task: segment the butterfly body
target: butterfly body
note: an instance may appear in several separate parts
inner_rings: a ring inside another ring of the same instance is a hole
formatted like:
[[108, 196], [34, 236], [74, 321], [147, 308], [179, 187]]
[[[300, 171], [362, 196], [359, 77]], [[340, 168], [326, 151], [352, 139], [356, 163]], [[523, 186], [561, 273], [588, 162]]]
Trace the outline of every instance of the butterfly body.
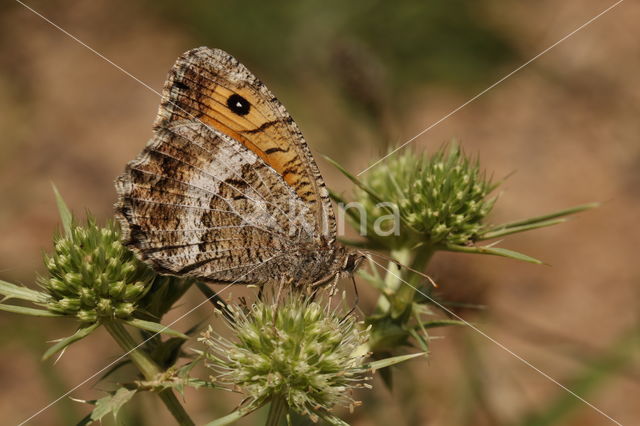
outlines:
[[213, 282], [247, 284], [292, 283], [299, 286], [313, 286], [332, 281], [355, 268], [361, 256], [336, 242], [335, 219], [327, 189], [298, 127], [284, 108], [265, 86], [237, 60], [221, 50], [202, 47], [184, 53], [169, 72], [152, 138], [138, 157], [127, 165], [126, 172], [115, 181], [119, 198], [116, 208], [116, 216], [122, 225], [125, 244], [160, 273], [194, 277]]

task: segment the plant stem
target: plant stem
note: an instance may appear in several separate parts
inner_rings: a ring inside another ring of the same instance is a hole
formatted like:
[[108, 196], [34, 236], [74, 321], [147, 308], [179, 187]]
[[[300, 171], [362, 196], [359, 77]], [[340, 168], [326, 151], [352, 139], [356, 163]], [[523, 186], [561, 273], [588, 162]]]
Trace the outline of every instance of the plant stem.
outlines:
[[[416, 289], [423, 277], [416, 273], [406, 269], [403, 274], [394, 273], [401, 276], [404, 281], [398, 280], [399, 284], [392, 299], [391, 316], [396, 318], [402, 315], [413, 302]], [[413, 259], [410, 264], [410, 268], [419, 271], [423, 271], [434, 252], [431, 248], [423, 248], [414, 252]], [[411, 251], [405, 250], [399, 252], [392, 252], [391, 255], [401, 263], [405, 264], [409, 264], [412, 255]]]
[[277, 394], [272, 397], [269, 411], [267, 419], [265, 426], [279, 426], [288, 410], [287, 402], [286, 402], [285, 398]]
[[[138, 345], [124, 327], [120, 321], [108, 321], [103, 324], [107, 330], [126, 353], [133, 363], [144, 376], [146, 380], [152, 381], [158, 378], [162, 371], [158, 365], [150, 358], [148, 354], [138, 347]], [[171, 389], [164, 389], [157, 394], [174, 417], [180, 426], [193, 426], [194, 422], [190, 418], [180, 403]]]

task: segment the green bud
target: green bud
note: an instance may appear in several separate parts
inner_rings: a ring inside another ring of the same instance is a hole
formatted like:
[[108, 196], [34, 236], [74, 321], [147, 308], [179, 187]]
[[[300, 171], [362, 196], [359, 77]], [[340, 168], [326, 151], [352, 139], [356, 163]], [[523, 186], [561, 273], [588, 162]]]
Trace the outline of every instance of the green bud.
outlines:
[[122, 256], [124, 250], [124, 246], [118, 241], [114, 241], [110, 246], [108, 249], [108, 255], [111, 257], [117, 258]]
[[119, 258], [117, 257], [111, 257], [107, 259], [107, 264], [105, 268], [106, 273], [110, 276], [115, 275], [117, 272], [120, 264], [119, 262]]
[[[495, 187], [480, 169], [477, 161], [472, 161], [459, 149], [457, 144], [453, 143], [431, 155], [413, 153], [409, 151], [393, 156], [373, 168], [364, 176], [362, 183], [378, 197], [373, 199], [365, 190], [357, 190], [357, 198], [366, 209], [367, 237], [392, 249], [410, 248], [419, 243], [434, 246], [449, 244], [462, 244], [473, 243], [483, 228], [483, 220], [491, 210], [495, 199], [486, 199]], [[390, 213], [387, 209], [381, 211], [369, 206], [376, 206], [379, 200], [392, 203], [399, 209], [400, 223], [400, 231], [389, 235], [376, 235], [374, 225], [378, 219]], [[354, 224], [359, 229], [358, 218]]]
[[96, 302], [95, 301], [95, 294], [93, 290], [88, 288], [81, 288], [79, 291], [80, 300], [83, 306], [88, 307], [95, 307]]
[[79, 310], [76, 315], [78, 319], [82, 322], [89, 323], [93, 323], [97, 321], [97, 315], [95, 311], [93, 310]]
[[313, 417], [318, 410], [328, 410], [337, 405], [350, 407], [357, 404], [351, 397], [355, 388], [362, 388], [367, 377], [363, 367], [365, 354], [357, 355], [356, 349], [367, 342], [369, 334], [360, 328], [353, 315], [347, 315], [339, 309], [302, 297], [298, 294], [289, 294], [278, 304], [258, 300], [249, 309], [229, 304], [232, 318], [227, 320], [227, 325], [235, 337], [231, 340], [217, 333], [211, 327], [198, 338], [206, 347], [207, 364], [212, 370], [215, 383], [243, 393], [250, 401], [257, 402], [266, 401], [275, 395], [285, 398], [289, 407], [301, 414]]
[[59, 294], [63, 294], [69, 290], [68, 285], [63, 281], [57, 278], [52, 277], [48, 282], [48, 289], [52, 292], [58, 293]]
[[110, 284], [109, 289], [109, 296], [111, 296], [111, 298], [121, 298], [125, 290], [126, 286], [126, 285], [124, 281], [118, 281]]
[[92, 282], [95, 278], [96, 272], [95, 268], [91, 262], [92, 262], [91, 256], [87, 256], [81, 264], [80, 267], [82, 279], [86, 282]]
[[101, 298], [98, 302], [96, 308], [98, 313], [105, 315], [110, 315], [113, 311], [113, 304], [111, 300], [105, 298]]
[[70, 298], [64, 297], [58, 301], [58, 305], [61, 309], [67, 313], [74, 313], [79, 310], [81, 306], [81, 302], [79, 299], [75, 298]]
[[132, 303], [127, 302], [125, 303], [120, 303], [115, 310], [115, 316], [119, 318], [126, 319], [130, 317], [135, 310], [135, 305]]
[[54, 253], [44, 257], [45, 265], [49, 272], [49, 277], [39, 279], [39, 283], [52, 296], [47, 306], [50, 310], [59, 313], [76, 315], [83, 322], [96, 322], [102, 317], [111, 318], [115, 316], [130, 317], [136, 308], [135, 304], [147, 291], [155, 276], [146, 265], [138, 261], [132, 253], [122, 245], [118, 229], [113, 222], [102, 228], [98, 227], [91, 217], [84, 226], [73, 225], [70, 234], [57, 237], [54, 242]]
[[136, 270], [136, 266], [134, 262], [127, 262], [121, 266], [121, 274], [126, 276], [132, 273]]
[[49, 257], [45, 255], [45, 264], [48, 270], [53, 270], [56, 268], [57, 264], [56, 260], [53, 257]]
[[108, 297], [112, 281], [109, 275], [103, 272], [95, 275], [97, 276], [94, 278], [94, 286], [95, 290], [100, 296], [104, 297]]
[[64, 275], [64, 281], [66, 284], [71, 286], [75, 288], [79, 288], [82, 287], [83, 281], [82, 276], [80, 273], [74, 272], [69, 272]]
[[147, 287], [145, 283], [141, 281], [135, 283], [127, 286], [124, 293], [124, 299], [128, 301], [135, 301], [139, 299], [144, 293]]

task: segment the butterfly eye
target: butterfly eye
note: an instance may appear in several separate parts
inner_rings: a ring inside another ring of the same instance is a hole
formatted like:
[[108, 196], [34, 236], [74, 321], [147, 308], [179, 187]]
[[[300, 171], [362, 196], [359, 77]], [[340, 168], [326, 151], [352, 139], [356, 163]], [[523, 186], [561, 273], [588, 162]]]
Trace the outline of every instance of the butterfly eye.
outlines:
[[227, 100], [227, 105], [231, 111], [239, 115], [243, 116], [249, 113], [251, 107], [249, 102], [243, 97], [237, 94], [232, 94]]

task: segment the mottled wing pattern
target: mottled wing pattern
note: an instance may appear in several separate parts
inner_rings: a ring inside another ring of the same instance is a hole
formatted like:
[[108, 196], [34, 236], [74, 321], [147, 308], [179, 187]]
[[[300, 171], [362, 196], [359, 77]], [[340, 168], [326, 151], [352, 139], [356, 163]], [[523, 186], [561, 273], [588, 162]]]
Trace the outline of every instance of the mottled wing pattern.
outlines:
[[125, 242], [158, 271], [169, 274], [202, 277], [218, 282], [259, 283], [275, 281], [296, 269], [297, 259], [292, 256], [295, 246], [311, 240], [313, 228], [296, 210], [303, 211], [304, 204], [280, 176], [254, 153], [236, 141], [196, 121], [175, 121], [168, 128], [159, 128], [138, 158], [128, 164], [126, 172], [118, 178], [116, 185], [120, 198], [117, 208], [117, 215], [123, 227]]
[[203, 278], [209, 281], [264, 284], [286, 280], [310, 283], [335, 275], [344, 258], [335, 240], [335, 221], [327, 191], [300, 131], [284, 108], [262, 83], [233, 57], [217, 49], [197, 48], [182, 55], [170, 71], [152, 138], [138, 157], [128, 165], [126, 171], [116, 182], [119, 199], [115, 210], [123, 229], [125, 243], [160, 273]]
[[244, 145], [278, 173], [303, 201], [309, 206], [310, 222], [314, 223], [318, 232], [333, 242], [335, 237], [335, 219], [328, 193], [314, 160], [299, 129], [284, 107], [262, 82], [233, 57], [222, 50], [200, 47], [187, 52], [180, 57], [170, 71], [164, 90], [160, 111], [155, 124], [156, 128], [166, 128], [176, 121], [197, 119]]

